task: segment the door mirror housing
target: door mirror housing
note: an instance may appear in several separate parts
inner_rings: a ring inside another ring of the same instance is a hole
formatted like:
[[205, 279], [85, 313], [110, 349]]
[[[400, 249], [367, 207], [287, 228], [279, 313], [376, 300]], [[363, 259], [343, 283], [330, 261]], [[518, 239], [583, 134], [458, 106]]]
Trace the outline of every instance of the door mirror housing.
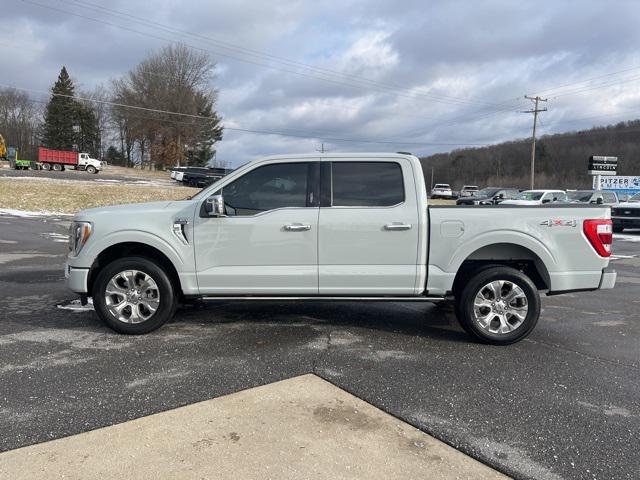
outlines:
[[601, 205], [605, 202], [604, 201], [602, 196], [598, 196], [596, 199], [596, 203], [597, 205]]
[[223, 196], [221, 195], [212, 195], [206, 199], [205, 204], [205, 210], [209, 216], [214, 217], [226, 217], [226, 211]]
[[551, 201], [551, 199], [550, 199], [546, 198], [548, 199], [543, 199], [542, 202], [543, 204], [550, 203]]

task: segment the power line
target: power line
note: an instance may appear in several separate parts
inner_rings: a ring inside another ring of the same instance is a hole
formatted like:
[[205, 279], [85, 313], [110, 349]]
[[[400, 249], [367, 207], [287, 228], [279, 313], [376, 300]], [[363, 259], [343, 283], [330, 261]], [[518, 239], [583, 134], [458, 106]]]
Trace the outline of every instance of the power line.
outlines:
[[[287, 134], [282, 132], [267, 130], [249, 129], [245, 128], [224, 126], [223, 128], [226, 130], [250, 133], [309, 139], [321, 139], [333, 142], [346, 142], [376, 144], [395, 145], [432, 146], [485, 146], [490, 144], [484, 143], [456, 143], [434, 142], [412, 142], [381, 140], [366, 140], [360, 139], [328, 137], [311, 133], [304, 135]], [[119, 108], [128, 108], [151, 113], [164, 114], [176, 116], [211, 121], [219, 118], [211, 116], [205, 116], [171, 111], [160, 109], [127, 104], [109, 101], [43, 91], [41, 90], [24, 88], [0, 83], [0, 87], [8, 88], [22, 91], [69, 98], [80, 101], [94, 102]]]
[[618, 75], [618, 74], [640, 69], [640, 66], [635, 66], [625, 69], [611, 72], [596, 76], [583, 80], [568, 83], [551, 88], [546, 89], [538, 92], [539, 95], [544, 94], [548, 96], [553, 92], [557, 90], [560, 90], [566, 87], [580, 84], [585, 83], [602, 78], [610, 76]]
[[[90, 2], [78, 0], [58, 0], [65, 3], [77, 5], [87, 9], [100, 10], [112, 16], [117, 16], [136, 23], [158, 27], [170, 33], [176, 33], [207, 42], [242, 54], [260, 58], [267, 58], [276, 62], [307, 69], [319, 73], [348, 78], [354, 80], [388, 88], [401, 90], [412, 93], [413, 89], [393, 83], [382, 82], [364, 77], [321, 67], [252, 49], [228, 42], [183, 30], [137, 16], [130, 13], [104, 7]], [[421, 95], [433, 99], [445, 99], [453, 101], [492, 106], [499, 106], [499, 104], [448, 95], [428, 93], [417, 93]]]
[[[364, 82], [367, 87], [381, 93], [394, 93], [399, 96], [414, 99], [422, 98], [451, 105], [479, 105], [486, 106], [499, 105], [486, 102], [481, 102], [450, 96], [439, 96], [427, 93], [417, 94], [410, 89], [392, 84], [387, 84], [352, 75], [284, 59], [291, 64], [297, 64], [300, 68], [311, 69], [324, 76], [313, 75], [309, 73], [285, 69], [272, 65], [259, 62], [214, 50], [215, 54], [247, 63], [288, 73], [355, 88], [362, 88]], [[42, 4], [32, 0], [22, 0], [23, 2], [51, 10], [111, 26], [142, 35], [168, 42], [175, 43], [174, 40], [138, 30], [115, 23], [74, 12]], [[84, 8], [100, 9], [114, 12], [112, 16], [116, 15], [140, 19], [138, 20], [127, 20], [133, 23], [142, 24], [146, 26], [153, 26], [169, 33], [186, 35], [199, 38], [210, 43], [221, 42], [202, 36], [183, 31], [161, 24], [86, 2], [73, 1], [77, 4], [85, 3]], [[191, 48], [208, 52], [212, 51], [201, 47], [185, 44]], [[272, 55], [255, 53], [251, 56], [266, 55], [274, 59], [281, 58]], [[250, 50], [243, 47], [234, 46], [235, 49]], [[413, 94], [406, 94], [401, 91], [409, 92]], [[335, 80], [336, 75], [341, 79]], [[221, 47], [229, 49], [231, 47]]]

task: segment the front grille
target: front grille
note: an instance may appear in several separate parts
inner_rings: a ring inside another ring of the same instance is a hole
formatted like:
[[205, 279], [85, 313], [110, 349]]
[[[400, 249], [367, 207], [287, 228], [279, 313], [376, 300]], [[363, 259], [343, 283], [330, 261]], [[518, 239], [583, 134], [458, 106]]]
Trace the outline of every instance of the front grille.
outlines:
[[615, 208], [613, 209], [612, 210], [612, 216], [621, 217], [639, 217], [640, 215], [640, 208]]

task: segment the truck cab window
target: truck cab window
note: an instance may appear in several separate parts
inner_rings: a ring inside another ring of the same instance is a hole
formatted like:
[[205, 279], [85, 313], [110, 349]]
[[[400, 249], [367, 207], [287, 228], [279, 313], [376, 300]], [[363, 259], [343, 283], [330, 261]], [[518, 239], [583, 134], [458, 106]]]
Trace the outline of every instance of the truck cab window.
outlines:
[[285, 163], [273, 164], [257, 168], [223, 188], [222, 192], [228, 216], [250, 216], [266, 211], [286, 207], [307, 207], [307, 185], [308, 169], [311, 163]]
[[400, 165], [395, 162], [332, 162], [332, 206], [365, 207], [384, 207], [396, 205], [402, 203], [405, 198], [403, 177]]

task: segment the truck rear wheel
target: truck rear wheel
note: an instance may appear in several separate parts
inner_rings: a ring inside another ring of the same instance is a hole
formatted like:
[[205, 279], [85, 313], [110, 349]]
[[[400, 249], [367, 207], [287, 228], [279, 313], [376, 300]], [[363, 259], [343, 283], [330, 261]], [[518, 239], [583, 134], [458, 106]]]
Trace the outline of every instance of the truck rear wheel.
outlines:
[[61, 171], [62, 169], [62, 165], [60, 164], [55, 163], [52, 167], [54, 171]]
[[537, 323], [540, 313], [540, 298], [537, 288], [530, 278], [518, 270], [513, 268], [502, 266], [496, 266], [481, 271], [470, 277], [456, 298], [456, 313], [463, 328], [471, 335], [482, 342], [498, 345], [508, 345], [524, 339], [533, 329]]
[[143, 257], [127, 257], [113, 261], [105, 266], [99, 273], [94, 283], [92, 295], [95, 311], [103, 322], [115, 331], [125, 334], [144, 334], [157, 329], [173, 317], [177, 304], [177, 294], [175, 288], [165, 270], [153, 261]]
[[48, 171], [51, 169], [51, 164], [47, 163], [43, 163], [42, 165], [42, 169]]

